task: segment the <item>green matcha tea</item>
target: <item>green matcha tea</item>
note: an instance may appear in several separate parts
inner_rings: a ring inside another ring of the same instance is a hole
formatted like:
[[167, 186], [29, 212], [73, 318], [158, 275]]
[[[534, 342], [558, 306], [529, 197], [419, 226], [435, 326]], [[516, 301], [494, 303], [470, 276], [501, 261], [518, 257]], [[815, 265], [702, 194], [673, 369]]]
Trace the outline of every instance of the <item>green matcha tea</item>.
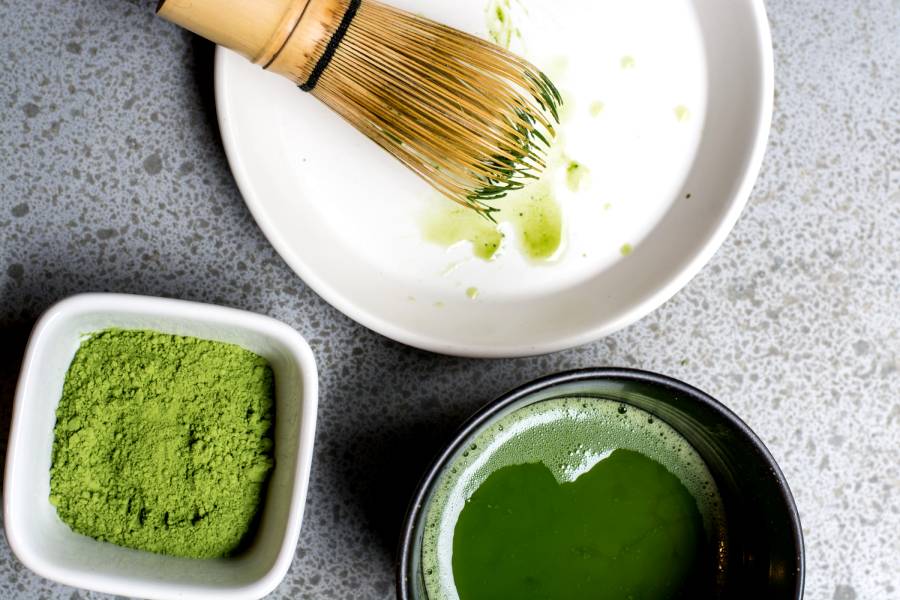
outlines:
[[696, 450], [670, 426], [642, 410], [609, 400], [568, 398], [543, 401], [510, 413], [479, 434], [440, 480], [427, 512], [422, 557], [426, 587], [430, 600], [562, 599], [569, 600], [659, 600], [714, 598], [718, 556], [724, 555], [725, 542], [721, 502], [710, 472]]

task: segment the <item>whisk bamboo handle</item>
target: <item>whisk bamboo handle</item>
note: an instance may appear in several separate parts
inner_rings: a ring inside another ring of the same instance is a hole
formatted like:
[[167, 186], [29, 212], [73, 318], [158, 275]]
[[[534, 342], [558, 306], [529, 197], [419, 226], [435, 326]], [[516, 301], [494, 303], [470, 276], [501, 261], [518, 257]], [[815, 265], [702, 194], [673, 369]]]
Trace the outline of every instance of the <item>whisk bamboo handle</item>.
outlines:
[[266, 69], [281, 74], [301, 86], [308, 83], [330, 38], [338, 31], [347, 12], [342, 3], [335, 0], [161, 0], [156, 11], [160, 16], [220, 45], [230, 48]]

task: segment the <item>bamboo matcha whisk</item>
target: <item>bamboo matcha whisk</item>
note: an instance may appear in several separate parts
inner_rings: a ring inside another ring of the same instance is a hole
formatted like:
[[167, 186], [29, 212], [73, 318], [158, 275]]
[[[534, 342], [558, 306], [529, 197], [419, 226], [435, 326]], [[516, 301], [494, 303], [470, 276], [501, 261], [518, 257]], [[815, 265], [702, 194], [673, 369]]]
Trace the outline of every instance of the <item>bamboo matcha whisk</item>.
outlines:
[[550, 80], [530, 63], [497, 46], [451, 28], [371, 0], [161, 0], [158, 14], [204, 37], [236, 51], [266, 69], [281, 74], [318, 98], [448, 197], [488, 215], [496, 209], [491, 203], [539, 176], [546, 165], [546, 155], [555, 132], [561, 98]]

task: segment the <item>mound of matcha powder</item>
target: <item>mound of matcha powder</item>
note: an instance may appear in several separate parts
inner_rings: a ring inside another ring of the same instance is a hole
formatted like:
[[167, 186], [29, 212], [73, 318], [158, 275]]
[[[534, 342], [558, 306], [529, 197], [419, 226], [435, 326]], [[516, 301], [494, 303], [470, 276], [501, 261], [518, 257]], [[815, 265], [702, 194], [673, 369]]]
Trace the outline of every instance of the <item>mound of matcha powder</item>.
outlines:
[[249, 538], [272, 464], [273, 373], [264, 359], [235, 345], [145, 331], [108, 330], [93, 335], [81, 345], [67, 373], [57, 415], [51, 472], [51, 499], [60, 518], [77, 532], [127, 547], [176, 556], [206, 558], [228, 556]]

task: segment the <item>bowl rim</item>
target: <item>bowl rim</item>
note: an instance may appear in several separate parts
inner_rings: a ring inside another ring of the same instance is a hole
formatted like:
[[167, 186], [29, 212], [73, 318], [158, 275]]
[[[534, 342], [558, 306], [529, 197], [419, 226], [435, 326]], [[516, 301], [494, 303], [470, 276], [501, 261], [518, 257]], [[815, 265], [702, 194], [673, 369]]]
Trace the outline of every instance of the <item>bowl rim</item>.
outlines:
[[395, 582], [398, 600], [412, 600], [407, 582], [412, 579], [411, 562], [417, 524], [426, 507], [426, 500], [451, 460], [473, 434], [509, 406], [532, 395], [564, 384], [602, 380], [606, 381], [635, 382], [648, 384], [683, 395], [711, 409], [739, 431], [750, 443], [755, 453], [769, 468], [779, 491], [779, 499], [784, 506], [791, 524], [791, 536], [799, 564], [794, 594], [797, 599], [802, 598], [805, 584], [805, 547], [800, 516], [794, 498], [784, 474], [768, 448], [754, 431], [732, 410], [702, 390], [669, 376], [637, 369], [601, 367], [570, 370], [542, 377], [511, 390], [485, 405], [463, 423], [428, 468], [417, 487], [404, 519], [396, 562]]
[[[244, 310], [185, 300], [118, 293], [85, 293], [68, 297], [53, 304], [39, 317], [30, 334], [24, 355], [12, 406], [12, 416], [4, 466], [3, 505], [4, 531], [11, 551], [27, 568], [42, 577], [79, 588], [114, 594], [140, 595], [151, 598], [234, 599], [260, 598], [271, 592], [281, 583], [291, 566], [299, 539], [309, 486], [318, 406], [318, 373], [314, 355], [307, 341], [292, 327], [274, 318]], [[79, 315], [104, 312], [184, 318], [193, 321], [238, 326], [280, 342], [296, 363], [302, 378], [301, 422], [299, 426], [296, 464], [289, 476], [293, 484], [289, 500], [288, 520], [277, 555], [271, 567], [250, 583], [230, 588], [211, 588], [196, 584], [156, 582], [147, 586], [130, 578], [127, 574], [109, 575], [98, 578], [78, 569], [62, 568], [29, 548], [22, 540], [30, 531], [21, 527], [8, 488], [13, 485], [20, 458], [33, 442], [20, 439], [24, 434], [21, 423], [30, 397], [28, 380], [37, 374], [39, 355], [54, 324], [60, 320]]]

